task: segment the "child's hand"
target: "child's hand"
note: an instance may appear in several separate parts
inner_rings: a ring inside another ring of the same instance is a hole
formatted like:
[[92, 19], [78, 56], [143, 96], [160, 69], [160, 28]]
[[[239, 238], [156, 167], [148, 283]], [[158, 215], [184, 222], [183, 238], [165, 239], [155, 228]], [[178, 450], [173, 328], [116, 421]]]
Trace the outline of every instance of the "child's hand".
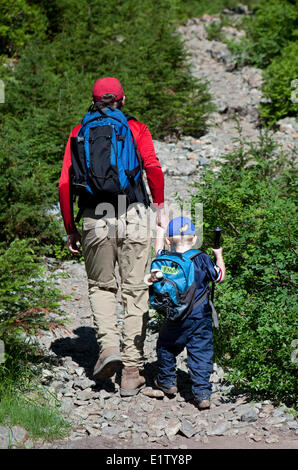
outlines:
[[219, 258], [217, 257], [222, 257], [222, 251], [223, 253], [222, 247], [216, 249], [212, 248], [212, 250], [217, 260]]
[[221, 246], [220, 248], [216, 249], [212, 248], [213, 253], [214, 253], [217, 266], [219, 266], [222, 272], [221, 280], [218, 282], [223, 282], [225, 278], [226, 269], [225, 268], [225, 264], [223, 258], [222, 251], [223, 251]]

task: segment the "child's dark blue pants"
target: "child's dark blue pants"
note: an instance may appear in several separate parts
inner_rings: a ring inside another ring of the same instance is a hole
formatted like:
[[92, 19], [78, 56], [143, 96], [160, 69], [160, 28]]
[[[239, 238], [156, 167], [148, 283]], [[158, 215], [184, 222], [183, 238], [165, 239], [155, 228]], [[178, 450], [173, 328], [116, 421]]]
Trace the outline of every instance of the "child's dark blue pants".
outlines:
[[159, 365], [159, 370], [157, 379], [160, 384], [171, 387], [176, 384], [176, 356], [181, 353], [186, 346], [187, 350], [187, 362], [192, 383], [192, 391], [195, 396], [201, 399], [208, 398], [211, 393], [212, 387], [209, 381], [213, 368], [213, 341], [212, 320], [210, 312], [193, 312], [182, 322], [165, 322], [161, 328], [157, 344], [157, 350]]

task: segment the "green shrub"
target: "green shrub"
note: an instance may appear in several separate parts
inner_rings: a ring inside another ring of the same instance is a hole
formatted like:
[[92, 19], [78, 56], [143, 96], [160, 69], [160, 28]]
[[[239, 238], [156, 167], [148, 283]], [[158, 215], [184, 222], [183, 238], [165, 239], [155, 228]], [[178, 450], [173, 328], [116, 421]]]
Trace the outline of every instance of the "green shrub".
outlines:
[[211, 2], [208, 0], [171, 0], [171, 3], [175, 6], [177, 18], [181, 21], [187, 20], [188, 18], [199, 17], [205, 14], [216, 14], [221, 13], [223, 9], [228, 8], [236, 8], [240, 3], [243, 5], [247, 5], [250, 9], [254, 5], [260, 1], [258, 0], [247, 0], [240, 2], [237, 0], [214, 0]]
[[262, 0], [255, 7], [253, 15], [245, 17], [242, 23], [241, 27], [246, 32], [246, 36], [238, 42], [227, 41], [228, 44], [239, 64], [252, 64], [261, 68], [266, 68], [270, 63], [272, 59], [280, 55], [283, 49], [288, 43], [297, 39], [297, 27], [298, 15], [297, 2], [292, 2], [288, 0], [274, 0], [266, 1]]
[[39, 36], [44, 38], [48, 23], [47, 18], [40, 6], [35, 5], [25, 0], [2, 0], [0, 6], [0, 15], [1, 19], [0, 32], [0, 55], [7, 55], [11, 57], [27, 44], [34, 37]]
[[223, 248], [227, 271], [227, 277], [225, 283], [216, 287], [216, 306], [221, 315], [220, 320], [220, 327], [215, 333], [216, 360], [230, 372], [230, 379], [234, 384], [252, 392], [291, 404], [295, 403], [297, 364], [291, 361], [292, 341], [297, 338], [296, 295], [297, 274], [295, 268], [297, 253], [297, 218], [295, 214], [296, 197], [294, 184], [295, 176], [293, 161], [276, 148], [268, 134], [260, 135], [259, 142], [247, 145], [241, 140], [239, 147], [230, 154], [223, 157], [227, 160], [216, 174], [211, 168], [206, 170], [202, 185], [198, 185], [192, 201], [204, 203], [204, 218], [205, 248], [212, 245], [212, 227], [219, 224], [223, 229]]
[[35, 351], [34, 336], [41, 330], [46, 330], [62, 326], [58, 301], [61, 297], [61, 293], [55, 288], [52, 277], [48, 276], [42, 263], [34, 253], [36, 249], [34, 240], [16, 240], [5, 250], [1, 249], [0, 256], [0, 338], [5, 344], [6, 361], [0, 365], [0, 378], [15, 372], [21, 376], [25, 373], [24, 365], [30, 356], [34, 356]]
[[298, 96], [297, 87], [298, 71], [298, 42], [293, 42], [283, 49], [281, 56], [273, 60], [263, 73], [264, 79], [263, 94], [268, 101], [261, 106], [261, 117], [270, 125], [274, 124], [280, 119], [287, 116], [297, 116], [298, 110]]

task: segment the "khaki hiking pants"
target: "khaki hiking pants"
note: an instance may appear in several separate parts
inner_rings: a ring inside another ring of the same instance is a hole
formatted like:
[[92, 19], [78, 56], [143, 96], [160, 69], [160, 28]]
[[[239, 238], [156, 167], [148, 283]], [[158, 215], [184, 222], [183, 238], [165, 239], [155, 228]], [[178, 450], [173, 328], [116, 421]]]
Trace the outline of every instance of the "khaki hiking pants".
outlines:
[[[143, 367], [143, 348], [148, 317], [148, 287], [144, 282], [144, 276], [147, 270], [151, 255], [151, 244], [146, 209], [141, 205], [135, 205], [122, 216], [109, 218], [96, 215], [95, 209], [85, 209], [83, 215], [82, 246], [88, 280], [89, 297], [95, 324], [98, 334], [98, 342], [101, 350], [111, 347], [120, 348], [124, 366], [132, 366]], [[122, 332], [122, 346], [121, 348], [121, 333], [117, 317], [117, 308], [119, 296], [118, 290], [119, 286], [121, 290], [121, 298], [124, 312]]]

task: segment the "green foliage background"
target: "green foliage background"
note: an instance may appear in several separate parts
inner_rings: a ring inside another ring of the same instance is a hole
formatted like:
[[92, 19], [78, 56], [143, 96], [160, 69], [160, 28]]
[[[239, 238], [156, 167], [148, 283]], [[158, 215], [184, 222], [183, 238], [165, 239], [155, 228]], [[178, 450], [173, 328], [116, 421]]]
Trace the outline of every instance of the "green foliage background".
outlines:
[[297, 57], [298, 37], [298, 0], [261, 0], [253, 4], [253, 14], [245, 17], [240, 26], [246, 34], [239, 42], [231, 41], [227, 42], [239, 66], [248, 65], [253, 65], [264, 70], [264, 81], [263, 92], [268, 102], [261, 104], [261, 117], [265, 125], [274, 126], [278, 120], [287, 116], [297, 117], [298, 105], [291, 97], [293, 92], [297, 91], [297, 85], [293, 89], [293, 81], [298, 79], [298, 61]]
[[202, 185], [198, 185], [193, 194], [193, 201], [204, 203], [204, 247], [212, 246], [212, 228], [219, 224], [223, 229], [223, 247], [227, 273], [225, 284], [216, 286], [216, 307], [220, 315], [220, 327], [215, 333], [216, 358], [230, 373], [230, 379], [235, 385], [289, 404], [295, 404], [297, 392], [297, 365], [290, 359], [293, 352], [291, 344], [298, 334], [296, 293], [297, 287], [297, 223], [296, 210], [297, 194], [295, 162], [292, 155], [284, 155], [267, 133], [261, 133], [258, 143], [247, 143], [241, 138], [233, 153], [224, 156], [225, 162], [216, 173], [211, 169], [206, 170]]

